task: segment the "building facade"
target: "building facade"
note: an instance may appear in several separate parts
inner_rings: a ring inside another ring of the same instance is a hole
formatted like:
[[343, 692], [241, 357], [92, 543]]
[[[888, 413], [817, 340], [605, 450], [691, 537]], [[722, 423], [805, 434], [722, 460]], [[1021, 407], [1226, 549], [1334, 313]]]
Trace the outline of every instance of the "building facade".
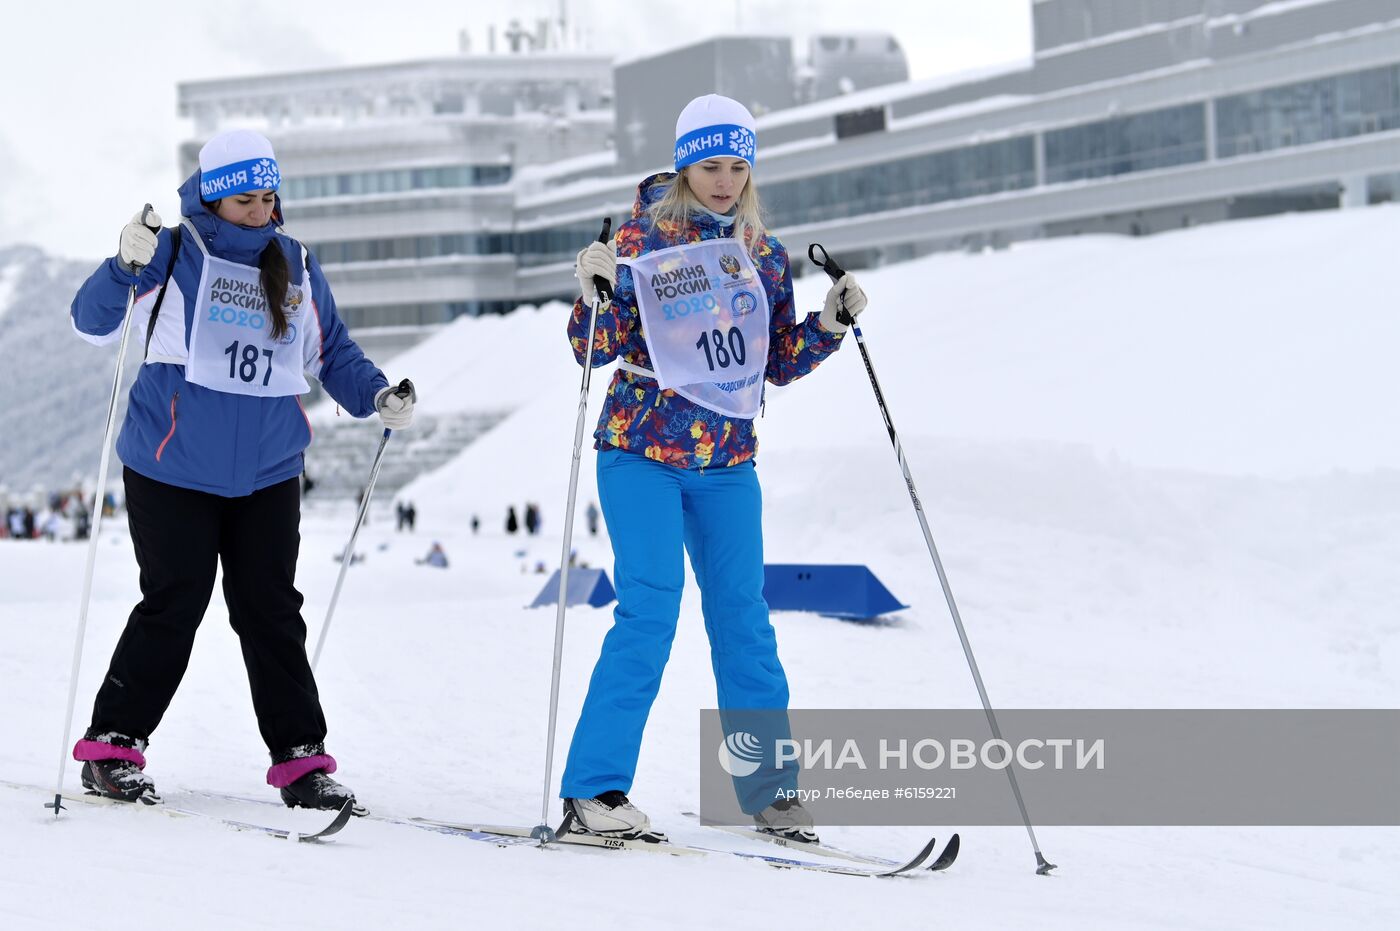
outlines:
[[[960, 80], [907, 82], [895, 41], [850, 43], [868, 74], [865, 90], [817, 54], [789, 69], [773, 39], [714, 40], [618, 66], [590, 57], [460, 60], [181, 86], [181, 107], [206, 135], [247, 99], [253, 109], [283, 116], [267, 127], [285, 165], [288, 224], [320, 255], [353, 327], [413, 327], [573, 294], [572, 255], [597, 234], [602, 216], [626, 217], [641, 176], [665, 168], [674, 121], [661, 118], [650, 87], [677, 90], [685, 99], [733, 79], [735, 54], [772, 81], [790, 74], [791, 86], [767, 89], [759, 110], [757, 179], [770, 224], [796, 253], [818, 240], [853, 268], [946, 249], [994, 246], [1022, 239], [1095, 232], [1141, 235], [1203, 223], [1296, 210], [1362, 206], [1400, 198], [1400, 6], [1389, 0], [1033, 0], [1034, 56], [1027, 62]], [[496, 94], [461, 89], [479, 76], [524, 62], [514, 83], [495, 75]], [[318, 127], [312, 117], [337, 101], [357, 119]], [[840, 96], [812, 100], [815, 87]]]
[[193, 119], [196, 137], [180, 149], [184, 171], [193, 171], [201, 141], [219, 130], [244, 125], [265, 132], [274, 143], [285, 180], [281, 191], [288, 228], [312, 248], [333, 281], [341, 314], [352, 329], [438, 325], [460, 314], [504, 312], [518, 305], [512, 235], [516, 176], [534, 166], [565, 164], [580, 154], [607, 151], [613, 130], [611, 59], [605, 56], [541, 51], [529, 54], [463, 56], [437, 60], [182, 84], [179, 89], [179, 113]]

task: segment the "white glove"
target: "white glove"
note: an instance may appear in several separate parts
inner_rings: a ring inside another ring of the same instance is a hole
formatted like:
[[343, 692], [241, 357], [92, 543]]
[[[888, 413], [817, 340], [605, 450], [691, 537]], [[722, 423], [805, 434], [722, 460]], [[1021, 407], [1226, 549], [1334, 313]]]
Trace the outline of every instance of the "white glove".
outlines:
[[[137, 213], [121, 232], [119, 243], [119, 261], [127, 272], [134, 273], [138, 270], [134, 266], [144, 267], [149, 264], [157, 248], [157, 232], [161, 226], [161, 218], [153, 211], [144, 211]], [[146, 222], [142, 223], [144, 213]]]
[[578, 280], [585, 305], [589, 305], [597, 298], [593, 277], [600, 276], [608, 282], [610, 290], [615, 287], [617, 277], [616, 264], [615, 240], [607, 243], [594, 242], [579, 252], [576, 257], [575, 273]]
[[868, 299], [852, 274], [846, 273], [832, 285], [826, 296], [824, 306], [819, 318], [819, 322], [822, 328], [833, 333], [843, 333], [848, 329], [848, 325], [837, 320], [838, 310], [844, 309], [853, 320], [867, 307]]
[[376, 393], [374, 404], [383, 425], [390, 430], [400, 430], [408, 427], [412, 423], [416, 394], [411, 382], [405, 379], [408, 389], [407, 397], [401, 395], [400, 390], [403, 386], [387, 386]]

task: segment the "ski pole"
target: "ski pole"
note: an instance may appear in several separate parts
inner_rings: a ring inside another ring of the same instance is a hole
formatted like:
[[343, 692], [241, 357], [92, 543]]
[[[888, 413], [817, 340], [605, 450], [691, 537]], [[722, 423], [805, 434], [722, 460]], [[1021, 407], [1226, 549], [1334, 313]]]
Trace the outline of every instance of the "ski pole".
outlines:
[[[53, 803], [45, 803], [45, 808], [52, 808], [56, 819], [62, 809], [61, 796], [69, 750], [69, 742], [89, 606], [98, 539], [100, 532], [111, 447], [111, 438], [136, 298], [136, 289], [145, 264], [132, 262], [131, 268], [134, 278], [129, 290], [122, 326], [122, 331], [104, 431], [80, 604], [78, 625], [75, 637], [58, 772]], [[140, 222], [144, 225], [153, 208], [148, 202], [141, 213]], [[152, 232], [158, 233], [160, 228], [147, 226]]]
[[[931, 557], [954, 623], [992, 733], [997, 740], [1002, 740], [1002, 735], [949, 583], [911, 474], [910, 468], [879, 383], [860, 327], [855, 318], [845, 311], [843, 304], [837, 315], [838, 321], [849, 326], [857, 341], [870, 382], [898, 461]], [[1056, 866], [1046, 860], [1040, 849], [1012, 766], [1008, 765], [1005, 769], [1036, 856], [1038, 874], [1046, 874]], [[821, 245], [814, 243], [809, 246], [808, 254], [811, 261], [819, 266], [836, 282], [846, 273]], [[816, 257], [819, 249], [822, 258]]]
[[[566, 605], [567, 582], [582, 444], [591, 379], [593, 347], [598, 314], [602, 303], [613, 299], [611, 286], [600, 276], [594, 276], [595, 293], [590, 312], [572, 455], [559, 576], [544, 775], [541, 821], [530, 833], [543, 846], [556, 840], [556, 832], [548, 824], [552, 768], [556, 731]], [[611, 216], [605, 220], [597, 242], [607, 243], [610, 237]]]
[[[313, 673], [319, 660], [347, 570], [353, 557], [353, 549], [360, 528], [368, 511], [373, 490], [379, 474], [385, 450], [392, 431], [385, 427], [372, 466], [367, 486], [361, 499], [352, 533], [342, 554], [341, 565], [324, 621], [309, 665]], [[392, 392], [399, 397], [416, 399], [416, 392], [410, 380], [405, 378]]]

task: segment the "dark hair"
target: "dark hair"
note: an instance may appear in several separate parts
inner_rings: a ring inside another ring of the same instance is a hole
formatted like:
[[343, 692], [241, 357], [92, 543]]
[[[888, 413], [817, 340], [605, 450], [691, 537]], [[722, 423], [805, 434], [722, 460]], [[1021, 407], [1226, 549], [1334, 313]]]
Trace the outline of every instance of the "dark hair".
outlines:
[[[290, 282], [290, 273], [285, 254], [275, 238], [266, 245], [259, 258], [260, 279], [272, 324], [270, 334], [274, 340], [280, 340], [288, 331], [288, 323], [283, 304]], [[216, 214], [221, 199], [212, 201], [201, 200], [202, 205], [211, 213]]]
[[288, 321], [283, 308], [283, 302], [289, 286], [289, 269], [285, 254], [275, 238], [267, 244], [259, 258], [260, 278], [265, 295], [271, 322], [270, 336], [275, 340], [279, 340], [287, 333]]

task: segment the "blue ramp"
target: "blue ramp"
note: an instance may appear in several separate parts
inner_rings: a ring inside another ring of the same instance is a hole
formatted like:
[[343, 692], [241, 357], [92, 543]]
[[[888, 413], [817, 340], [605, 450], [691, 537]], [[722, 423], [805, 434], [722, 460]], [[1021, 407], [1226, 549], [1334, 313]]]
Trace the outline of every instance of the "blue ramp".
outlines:
[[867, 619], [909, 607], [898, 601], [865, 565], [817, 564], [765, 564], [764, 597], [772, 610], [803, 611], [849, 619]]
[[[615, 601], [615, 591], [605, 571], [601, 569], [581, 568], [571, 568], [568, 574], [565, 604], [569, 606], [587, 604], [594, 607], [601, 607]], [[557, 604], [560, 570], [555, 570], [532, 604], [532, 608]]]

